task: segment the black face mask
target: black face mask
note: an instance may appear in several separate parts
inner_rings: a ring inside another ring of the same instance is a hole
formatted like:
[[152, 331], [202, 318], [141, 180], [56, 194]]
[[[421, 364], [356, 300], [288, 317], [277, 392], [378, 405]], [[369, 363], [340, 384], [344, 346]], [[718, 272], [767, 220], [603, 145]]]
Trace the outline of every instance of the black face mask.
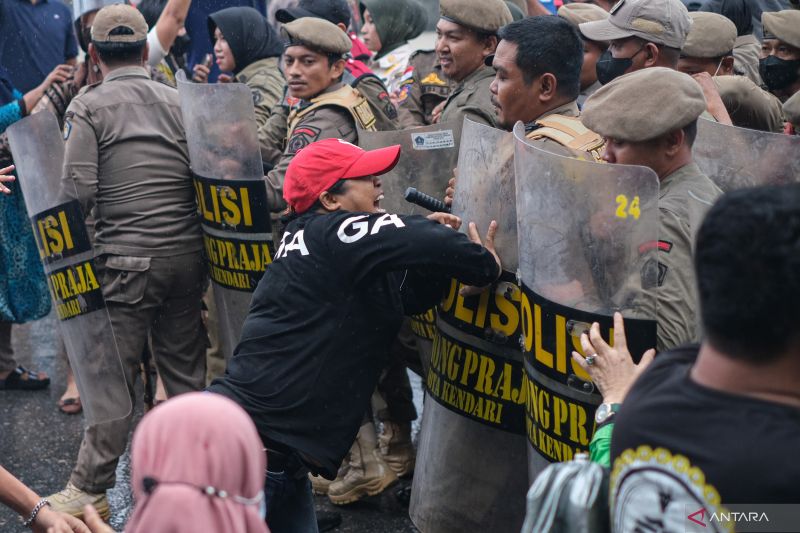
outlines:
[[190, 46], [191, 40], [188, 34], [187, 34], [177, 36], [170, 50], [171, 54], [178, 58], [182, 58], [188, 51]]
[[643, 46], [629, 58], [614, 58], [611, 53], [610, 49], [606, 49], [601, 55], [596, 64], [596, 72], [598, 80], [603, 86], [614, 79], [624, 74], [633, 64], [633, 58], [645, 47]]
[[773, 56], [769, 56], [759, 60], [759, 72], [764, 82], [771, 91], [781, 90], [787, 88], [796, 81], [800, 76], [800, 60], [786, 60]]

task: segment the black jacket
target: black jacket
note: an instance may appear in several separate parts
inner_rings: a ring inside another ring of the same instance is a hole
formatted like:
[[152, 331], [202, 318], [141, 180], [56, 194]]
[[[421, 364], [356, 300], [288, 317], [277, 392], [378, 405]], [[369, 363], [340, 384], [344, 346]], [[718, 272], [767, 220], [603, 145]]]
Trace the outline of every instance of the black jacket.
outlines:
[[333, 479], [356, 434], [390, 347], [404, 316], [424, 311], [438, 303], [451, 276], [467, 284], [485, 285], [495, 280], [500, 272], [492, 255], [484, 248], [469, 241], [465, 235], [419, 216], [339, 212], [331, 214], [308, 213], [288, 225], [280, 246], [254, 294], [239, 344], [222, 378], [215, 380], [210, 389], [234, 399], [251, 415], [263, 439], [269, 446], [298, 451], [312, 460], [306, 463], [311, 471]]

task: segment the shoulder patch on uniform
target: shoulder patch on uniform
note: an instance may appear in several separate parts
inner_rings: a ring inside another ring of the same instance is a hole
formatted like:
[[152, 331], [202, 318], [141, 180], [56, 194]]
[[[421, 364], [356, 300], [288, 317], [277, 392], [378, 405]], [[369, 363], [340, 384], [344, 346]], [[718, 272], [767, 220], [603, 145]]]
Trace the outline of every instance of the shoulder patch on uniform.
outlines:
[[321, 133], [321, 129], [313, 126], [299, 126], [293, 133], [287, 144], [287, 153], [294, 154], [306, 146], [318, 139]]
[[409, 65], [397, 82], [401, 84], [406, 82], [410, 82], [413, 80], [415, 73], [414, 66]]
[[640, 245], [638, 250], [640, 255], [652, 250], [658, 250], [667, 253], [671, 252], [673, 245], [671, 242], [660, 240], [656, 241], [649, 241], [644, 243]]
[[663, 284], [665, 280], [668, 271], [668, 267], [664, 264], [660, 262], [658, 262], [658, 285], [660, 288]]
[[383, 91], [378, 94], [378, 98], [384, 105], [384, 113], [392, 120], [396, 119], [398, 115], [398, 112], [396, 108], [391, 99], [386, 91]]
[[406, 101], [411, 91], [413, 85], [413, 81], [409, 81], [409, 82], [402, 85], [398, 88], [396, 95], [398, 104], [401, 104]]
[[656, 259], [652, 258], [646, 261], [643, 265], [640, 272], [641, 278], [641, 285], [644, 290], [652, 289], [659, 285], [660, 271], [659, 265]]
[[420, 82], [422, 84], [446, 86], [448, 84], [440, 78], [438, 76], [435, 72], [431, 72], [430, 74], [423, 78]]

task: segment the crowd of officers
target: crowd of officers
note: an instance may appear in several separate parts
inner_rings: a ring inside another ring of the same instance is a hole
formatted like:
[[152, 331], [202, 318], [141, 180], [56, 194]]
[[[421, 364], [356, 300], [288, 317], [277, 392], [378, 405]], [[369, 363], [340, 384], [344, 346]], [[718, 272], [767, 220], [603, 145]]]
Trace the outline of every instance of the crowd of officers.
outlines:
[[[800, 127], [800, 9], [763, 13], [763, 40], [752, 35], [752, 24], [737, 25], [721, 13], [689, 12], [679, 0], [620, 0], [607, 11], [594, 3], [573, 2], [560, 7], [557, 16], [527, 17], [528, 4], [488, 0], [441, 0], [435, 50], [413, 51], [408, 43], [425, 29], [425, 11], [413, 0], [363, 0], [360, 5], [366, 49], [351, 30], [351, 11], [345, 0], [300, 0], [298, 5], [277, 11], [277, 32], [255, 9], [229, 8], [211, 15], [208, 22], [217, 64], [226, 74], [219, 81], [244, 83], [252, 92], [270, 208], [276, 217], [287, 208], [282, 191], [286, 169], [298, 152], [313, 142], [334, 137], [355, 144], [371, 132], [470, 120], [507, 130], [522, 120], [528, 139], [553, 152], [578, 158], [651, 167], [661, 180], [658, 276], [658, 349], [663, 350], [698, 338], [691, 260], [693, 234], [706, 210], [722, 192], [691, 160], [698, 118], [777, 134]], [[203, 247], [178, 94], [162, 76], [157, 82], [146, 65], [146, 22], [132, 7], [107, 7], [93, 21], [84, 15], [78, 22], [91, 38], [85, 52], [98, 80], [67, 96], [51, 89], [44, 103], [61, 116], [66, 147], [65, 176], [75, 181], [84, 211], [94, 213], [104, 292], [131, 390], [144, 345], [148, 342], [169, 396], [206, 387], [206, 333], [201, 319], [203, 294], [207, 286]], [[314, 477], [314, 490], [328, 494], [333, 503], [348, 503], [383, 490], [398, 477], [414, 473], [411, 421], [416, 417], [406, 373], [387, 371], [381, 383], [380, 436], [369, 416], [334, 481]], [[88, 427], [67, 489], [49, 498], [53, 507], [79, 516], [87, 502], [108, 516], [107, 490], [114, 486], [117, 461], [125, 450], [131, 418]], [[191, 76], [196, 83], [206, 83], [209, 65], [197, 64]]]

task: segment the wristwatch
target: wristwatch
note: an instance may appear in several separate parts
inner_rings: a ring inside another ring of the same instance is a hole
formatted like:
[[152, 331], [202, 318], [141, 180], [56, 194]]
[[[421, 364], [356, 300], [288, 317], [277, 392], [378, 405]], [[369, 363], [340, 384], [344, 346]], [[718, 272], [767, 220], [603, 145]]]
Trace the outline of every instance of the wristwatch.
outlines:
[[598, 425], [612, 418], [614, 414], [618, 412], [621, 404], [617, 403], [602, 403], [597, 409], [595, 415], [595, 420]]

